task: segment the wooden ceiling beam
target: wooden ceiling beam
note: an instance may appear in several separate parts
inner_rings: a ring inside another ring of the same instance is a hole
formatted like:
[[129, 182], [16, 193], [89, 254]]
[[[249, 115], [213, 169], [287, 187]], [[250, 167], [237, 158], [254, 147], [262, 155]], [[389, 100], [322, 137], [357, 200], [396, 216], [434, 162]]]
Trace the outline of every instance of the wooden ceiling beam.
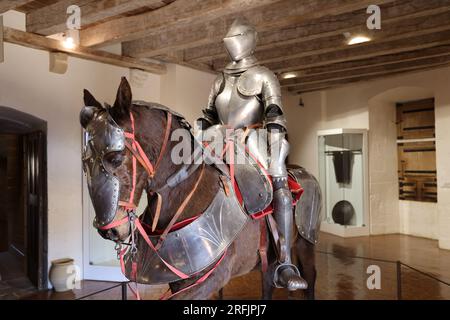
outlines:
[[169, 5], [154, 11], [129, 17], [125, 17], [106, 22], [83, 30], [80, 35], [82, 45], [87, 46], [98, 46], [111, 44], [138, 39], [151, 34], [164, 34], [169, 30], [176, 28], [180, 28], [181, 30], [188, 29], [187, 26], [200, 20], [206, 22], [217, 19], [221, 15], [234, 14], [240, 11], [274, 3], [279, 0], [248, 0], [244, 2], [241, 0], [177, 0]]
[[39, 35], [25, 32], [10, 28], [5, 27], [3, 35], [4, 37], [4, 41], [11, 43], [42, 50], [62, 52], [74, 57], [114, 65], [121, 67], [138, 69], [157, 74], [164, 74], [166, 71], [166, 66], [154, 63], [140, 61], [134, 58], [126, 57], [102, 51], [98, 51], [93, 49], [79, 46], [73, 49], [68, 49], [63, 46], [62, 42]]
[[[355, 33], [368, 30], [365, 28], [367, 16], [366, 9], [362, 9], [356, 11], [334, 16], [327, 16], [317, 20], [312, 24], [308, 22], [297, 25], [289, 26], [288, 28], [280, 30], [270, 30], [259, 33], [259, 39], [257, 52], [283, 46], [317, 39], [337, 35], [341, 35], [345, 32]], [[383, 29], [389, 28], [390, 24], [412, 18], [427, 16], [450, 10], [450, 4], [448, 1], [438, 0], [431, 0], [427, 1], [419, 0], [403, 0], [393, 3], [388, 3], [381, 6]], [[221, 43], [215, 43], [207, 45], [184, 50], [185, 61], [209, 62], [216, 59], [227, 58], [227, 55]]]
[[162, 0], [62, 0], [50, 5], [30, 12], [27, 16], [27, 31], [44, 35], [50, 35], [66, 31], [66, 21], [68, 16], [66, 12], [67, 8], [71, 5], [78, 5], [81, 9], [82, 26], [85, 26], [106, 19], [116, 16], [147, 6], [151, 7], [156, 5], [161, 4]]
[[322, 82], [345, 80], [362, 77], [363, 76], [375, 76], [387, 74], [395, 72], [415, 70], [418, 68], [424, 68], [438, 66], [446, 64], [450, 64], [450, 52], [445, 56], [419, 59], [414, 61], [405, 61], [396, 63], [377, 66], [371, 66], [357, 70], [353, 70], [334, 72], [327, 74], [308, 76], [301, 76], [297, 78], [288, 80], [295, 80], [288, 83], [285, 80], [283, 87], [289, 88], [293, 87], [324, 83]]
[[[292, 70], [291, 73], [295, 73], [302, 77], [324, 75], [349, 71], [356, 73], [361, 69], [392, 64], [409, 61], [414, 61], [428, 58], [432, 58], [450, 55], [450, 45], [446, 45], [420, 50], [411, 51], [397, 54], [383, 55], [382, 56], [339, 63], [329, 64], [322, 66], [303, 69]], [[282, 86], [291, 86], [297, 84], [299, 78], [294, 78], [292, 79], [281, 79], [280, 82]]]
[[211, 66], [202, 63], [196, 62], [187, 62], [183, 61], [183, 58], [181, 53], [177, 52], [178, 53], [173, 53], [155, 57], [156, 60], [161, 61], [167, 63], [172, 63], [177, 64], [197, 70], [213, 74], [217, 74], [218, 72], [212, 69]]
[[[395, 46], [394, 40], [401, 40], [422, 35], [435, 34], [442, 31], [450, 30], [450, 7], [448, 7], [446, 12], [440, 13], [435, 15], [416, 18], [394, 23], [389, 25], [385, 24], [381, 30], [364, 33], [372, 38], [372, 42], [356, 45], [353, 47], [370, 47], [376, 44], [388, 42]], [[267, 50], [257, 52], [256, 56], [262, 65], [290, 59], [306, 57], [312, 55], [319, 55], [349, 48], [346, 38], [342, 35], [333, 36], [294, 44], [286, 45]], [[229, 63], [229, 59], [220, 59], [213, 62], [214, 69], [221, 70]]]
[[335, 63], [346, 62], [356, 60], [372, 58], [384, 55], [395, 54], [441, 46], [450, 44], [450, 30], [441, 32], [385, 42], [381, 43], [371, 43], [364, 45], [349, 46], [344, 49], [318, 55], [314, 54], [305, 57], [290, 59], [287, 58], [283, 61], [265, 64], [268, 68], [278, 73], [327, 65]]
[[422, 72], [428, 70], [445, 67], [449, 66], [449, 63], [446, 63], [429, 66], [418, 66], [415, 68], [411, 68], [406, 71], [395, 71], [387, 72], [383, 74], [373, 75], [366, 75], [358, 76], [353, 78], [338, 80], [334, 80], [311, 84], [301, 85], [294, 87], [288, 89], [289, 92], [300, 94], [310, 92], [335, 88], [340, 87], [354, 83], [372, 81], [383, 78], [411, 73]]
[[0, 3], [0, 14], [10, 10], [13, 10], [23, 5], [25, 5], [33, 1], [34, 0], [1, 0]]
[[[285, 0], [263, 6], [256, 10], [252, 9], [246, 10], [241, 1], [237, 11], [229, 15], [222, 14], [209, 22], [202, 19], [196, 19], [188, 27], [184, 26], [175, 26], [175, 28], [168, 28], [162, 32], [156, 33], [139, 40], [124, 43], [123, 47], [125, 54], [136, 57], [151, 57], [173, 51], [182, 50], [195, 47], [219, 42], [226, 33], [231, 23], [236, 17], [236, 13], [244, 17], [261, 32], [268, 30], [273, 30], [288, 27], [292, 25], [307, 21], [311, 21], [329, 15], [336, 15], [365, 8], [374, 2], [369, 0]], [[392, 0], [380, 0], [375, 2], [382, 4], [392, 2]]]

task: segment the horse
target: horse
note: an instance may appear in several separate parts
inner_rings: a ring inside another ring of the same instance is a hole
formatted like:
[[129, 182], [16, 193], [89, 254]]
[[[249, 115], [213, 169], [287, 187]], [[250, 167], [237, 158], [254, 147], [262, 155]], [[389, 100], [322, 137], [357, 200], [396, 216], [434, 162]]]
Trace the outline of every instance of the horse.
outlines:
[[[97, 122], [105, 117], [117, 125], [117, 131], [131, 132], [133, 147], [119, 149], [106, 153], [102, 159], [102, 170], [106, 169], [120, 186], [116, 196], [119, 200], [129, 199], [129, 206], [137, 207], [143, 191], [147, 192], [148, 204], [139, 221], [155, 230], [163, 230], [174, 221], [174, 216], [178, 215], [177, 220], [190, 220], [198, 213], [204, 212], [222, 186], [220, 171], [212, 164], [203, 163], [176, 185], [167, 186], [167, 180], [181, 169], [182, 164], [175, 164], [171, 159], [171, 152], [177, 142], [166, 139], [169, 133], [186, 126], [186, 120], [178, 116], [167, 118], [172, 112], [167, 108], [156, 103], [139, 104], [133, 102], [131, 88], [126, 79], [122, 78], [113, 106], [102, 106], [88, 90], [84, 90], [84, 107], [80, 114], [80, 123], [84, 129], [91, 125], [98, 131], [104, 130]], [[218, 263], [210, 266], [189, 278], [179, 279], [168, 284], [172, 293], [178, 293], [170, 299], [208, 299], [222, 290], [231, 279], [248, 273], [262, 266], [260, 252], [262, 248], [267, 254], [268, 265], [262, 274], [262, 299], [271, 299], [274, 288], [272, 279], [277, 257], [273, 241], [266, 241], [261, 249], [261, 236], [270, 239], [269, 228], [261, 228], [261, 222], [250, 218], [228, 247]], [[126, 206], [113, 206], [110, 217], [112, 221], [105, 221], [104, 211], [111, 207], [103, 203], [112, 201], [101, 187], [90, 186], [90, 193], [96, 216], [94, 225], [102, 237], [120, 244], [133, 236], [133, 226]], [[316, 275], [314, 244], [306, 240], [296, 231], [294, 235], [293, 258], [308, 286], [304, 293], [305, 299], [314, 299]], [[134, 143], [142, 150], [142, 156], [138, 156]], [[149, 173], [149, 163], [154, 164], [153, 171]], [[105, 229], [98, 221], [103, 221], [103, 226], [107, 223], [110, 227]], [[140, 252], [141, 248], [133, 248]], [[137, 156], [139, 162], [134, 161]], [[188, 196], [190, 201], [186, 202]]]

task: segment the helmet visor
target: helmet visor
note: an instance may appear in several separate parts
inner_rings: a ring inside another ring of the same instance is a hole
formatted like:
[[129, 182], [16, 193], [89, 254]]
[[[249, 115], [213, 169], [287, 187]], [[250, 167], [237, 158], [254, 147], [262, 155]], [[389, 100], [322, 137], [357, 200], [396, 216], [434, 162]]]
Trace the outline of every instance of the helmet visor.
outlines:
[[234, 61], [238, 61], [243, 59], [251, 55], [255, 49], [256, 41], [255, 37], [249, 33], [241, 34], [229, 37], [223, 39], [225, 47], [230, 57]]

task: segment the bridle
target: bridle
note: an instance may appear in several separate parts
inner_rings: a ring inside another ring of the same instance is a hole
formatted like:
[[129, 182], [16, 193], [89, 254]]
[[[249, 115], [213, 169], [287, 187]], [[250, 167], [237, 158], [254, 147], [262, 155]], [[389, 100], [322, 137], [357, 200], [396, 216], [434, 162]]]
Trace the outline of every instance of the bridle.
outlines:
[[137, 161], [144, 169], [150, 178], [154, 177], [161, 161], [165, 153], [169, 139], [170, 131], [172, 124], [172, 115], [170, 112], [166, 112], [167, 119], [164, 138], [157, 160], [154, 166], [148, 158], [140, 144], [136, 139], [135, 132], [135, 118], [130, 110], [131, 132], [123, 132], [126, 139], [130, 140], [130, 142], [125, 141], [125, 147], [132, 153], [132, 187], [127, 201], [119, 200], [118, 205], [119, 208], [123, 208], [123, 211], [128, 213], [128, 215], [122, 219], [114, 221], [104, 226], [97, 226], [101, 230], [108, 230], [119, 226], [129, 221], [129, 213], [135, 213], [137, 208], [135, 204], [134, 205], [137, 180]]

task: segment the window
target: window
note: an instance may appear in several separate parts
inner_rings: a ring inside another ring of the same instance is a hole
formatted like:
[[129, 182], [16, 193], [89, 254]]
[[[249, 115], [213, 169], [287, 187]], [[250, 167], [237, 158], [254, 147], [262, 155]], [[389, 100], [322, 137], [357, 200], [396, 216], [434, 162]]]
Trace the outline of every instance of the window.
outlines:
[[397, 104], [397, 119], [398, 141], [397, 140], [398, 158], [399, 198], [402, 200], [408, 200], [428, 202], [437, 202], [437, 183], [436, 160], [435, 125], [435, 116], [434, 99], [427, 99]]

